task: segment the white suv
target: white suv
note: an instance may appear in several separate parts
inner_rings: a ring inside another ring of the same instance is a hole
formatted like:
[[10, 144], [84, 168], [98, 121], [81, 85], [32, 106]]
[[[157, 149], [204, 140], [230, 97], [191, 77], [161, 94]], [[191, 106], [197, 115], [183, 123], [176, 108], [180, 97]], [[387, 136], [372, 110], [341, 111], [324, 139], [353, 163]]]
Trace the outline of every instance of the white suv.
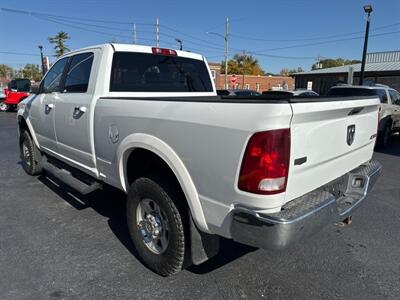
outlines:
[[378, 146], [383, 147], [387, 147], [393, 132], [400, 132], [400, 96], [399, 92], [385, 85], [377, 84], [372, 86], [359, 86], [345, 85], [332, 87], [328, 92], [327, 96], [377, 96], [381, 99], [380, 114], [380, 118], [378, 130]]

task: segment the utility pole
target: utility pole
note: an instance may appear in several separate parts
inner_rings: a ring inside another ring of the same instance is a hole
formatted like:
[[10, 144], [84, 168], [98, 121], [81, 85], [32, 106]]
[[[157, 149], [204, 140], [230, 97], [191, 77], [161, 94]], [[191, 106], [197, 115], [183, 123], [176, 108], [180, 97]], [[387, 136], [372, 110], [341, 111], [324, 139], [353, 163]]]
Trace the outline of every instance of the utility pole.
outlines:
[[134, 22], [133, 27], [133, 43], [136, 44], [137, 44], [137, 34], [136, 29], [136, 25]]
[[228, 88], [228, 75], [227, 77], [228, 71], [228, 45], [229, 27], [229, 19], [230, 18], [226, 17], [226, 21], [225, 36], [225, 88]]
[[159, 47], [160, 43], [160, 24], [159, 19], [157, 16], [156, 23], [156, 46]]
[[245, 55], [245, 50], [243, 50], [243, 57], [241, 62], [242, 68], [242, 89], [246, 88], [244, 87], [245, 83], [245, 73], [244, 60], [246, 53]]

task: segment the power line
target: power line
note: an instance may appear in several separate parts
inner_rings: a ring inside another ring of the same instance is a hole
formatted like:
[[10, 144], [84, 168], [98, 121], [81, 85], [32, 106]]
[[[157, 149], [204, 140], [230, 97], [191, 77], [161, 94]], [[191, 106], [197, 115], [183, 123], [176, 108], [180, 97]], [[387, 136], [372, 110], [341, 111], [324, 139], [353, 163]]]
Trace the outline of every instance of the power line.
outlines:
[[131, 38], [131, 36], [119, 34], [109, 33], [92, 29], [90, 29], [75, 25], [61, 21], [59, 21], [52, 19], [48, 17], [40, 16], [33, 16], [39, 19], [45, 20], [58, 24], [73, 28], [78, 29], [85, 31], [107, 36], [116, 37]]
[[[246, 40], [260, 41], [269, 42], [286, 42], [307, 41], [312, 41], [325, 40], [339, 37], [355, 35], [356, 34], [364, 33], [364, 31], [358, 31], [354, 32], [339, 34], [327, 36], [322, 36], [310, 38], [288, 39], [268, 39], [257, 37], [250, 37], [237, 34], [231, 34], [231, 36], [241, 39]], [[394, 23], [382, 26], [376, 27], [373, 29], [371, 29], [371, 31], [375, 31], [391, 27], [399, 26], [400, 22], [395, 22], [397, 23]]]
[[[127, 29], [114, 27], [104, 26], [87, 23], [83, 22], [75, 21], [68, 21], [68, 23], [64, 20], [53, 17], [46, 17], [47, 20], [53, 20], [61, 22], [63, 22], [66, 24], [70, 24], [70, 23], [74, 24], [90, 26], [96, 28], [101, 28], [109, 30], [123, 31], [132, 33], [131, 32], [133, 31], [131, 29]], [[149, 33], [154, 34], [154, 31], [145, 30], [141, 30], [138, 32], [143, 33]], [[43, 18], [45, 17], [41, 17], [35, 16], [37, 18]], [[134, 24], [130, 24], [132, 25], [136, 25], [136, 23]]]
[[247, 53], [255, 55], [267, 57], [281, 59], [285, 59], [302, 60], [314, 60], [317, 58], [315, 57], [304, 57], [290, 56], [286, 56], [274, 55], [268, 54], [252, 51], [246, 51]]
[[[120, 31], [129, 32], [133, 31], [132, 30], [124, 28], [114, 27], [106, 26], [95, 24], [91, 24], [86, 22], [74, 21], [67, 21], [75, 24], [88, 26], [96, 28], [100, 28], [104, 29]], [[51, 19], [59, 21], [66, 22], [65, 19], [56, 17], [48, 17], [46, 18]], [[154, 33], [151, 31], [141, 31], [144, 32], [149, 32]]]
[[[81, 30], [98, 34], [105, 36], [112, 37], [117, 37], [129, 39], [133, 38], [129, 35], [119, 34], [108, 32], [101, 31], [87, 28], [57, 20], [47, 17], [43, 17], [35, 16], [36, 18], [48, 21], [62, 25], [73, 28]], [[136, 39], [147, 41], [153, 41], [153, 39], [143, 38], [139, 37]]]
[[39, 54], [27, 53], [18, 52], [6, 51], [0, 51], [0, 54], [15, 55], [31, 56], [40, 56]]
[[[320, 42], [301, 44], [300, 44], [289, 46], [273, 48], [261, 50], [256, 51], [258, 52], [264, 52], [281, 50], [297, 48], [313, 46], [333, 43], [353, 40], [364, 39], [364, 36], [359, 36], [357, 37], [347, 38], [332, 40]], [[389, 35], [396, 34], [400, 33], [400, 31], [392, 31], [394, 32], [389, 32], [381, 33], [370, 35], [370, 37], [375, 37]]]
[[175, 29], [171, 27], [164, 25], [162, 25], [163, 28], [168, 30], [179, 34], [187, 37], [193, 40], [199, 41], [202, 42], [208, 46], [211, 45], [218, 46], [216, 47], [224, 49], [220, 45], [209, 41], [204, 39], [199, 38], [189, 34], [183, 32]]
[[[68, 16], [55, 15], [51, 14], [41, 13], [23, 10], [12, 9], [8, 8], [0, 8], [1, 11], [21, 14], [34, 15], [38, 15], [48, 17], [53, 17], [65, 19], [77, 20], [91, 22], [104, 23], [115, 24], [119, 24], [132, 25], [132, 22], [114, 21], [110, 20], [85, 18], [81, 18]], [[142, 23], [134, 22], [138, 25], [149, 26], [154, 26], [154, 24], [152, 23]]]

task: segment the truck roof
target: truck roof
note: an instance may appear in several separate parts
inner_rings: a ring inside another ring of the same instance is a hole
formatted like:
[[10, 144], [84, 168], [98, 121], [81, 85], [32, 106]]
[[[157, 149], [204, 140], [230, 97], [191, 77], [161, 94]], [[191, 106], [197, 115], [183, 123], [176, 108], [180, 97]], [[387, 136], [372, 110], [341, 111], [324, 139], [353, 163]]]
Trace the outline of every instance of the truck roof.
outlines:
[[[131, 52], [148, 53], [152, 54], [152, 48], [165, 48], [163, 47], [159, 47], [144, 45], [131, 44], [109, 43], [104, 44], [100, 44], [77, 49], [67, 53], [62, 56], [68, 56], [74, 53], [92, 49], [102, 49], [111, 46], [117, 52]], [[177, 52], [177, 56], [189, 58], [199, 60], [205, 60], [204, 56], [196, 53], [174, 49], [173, 50]], [[166, 49], [170, 49], [172, 48], [168, 48]]]

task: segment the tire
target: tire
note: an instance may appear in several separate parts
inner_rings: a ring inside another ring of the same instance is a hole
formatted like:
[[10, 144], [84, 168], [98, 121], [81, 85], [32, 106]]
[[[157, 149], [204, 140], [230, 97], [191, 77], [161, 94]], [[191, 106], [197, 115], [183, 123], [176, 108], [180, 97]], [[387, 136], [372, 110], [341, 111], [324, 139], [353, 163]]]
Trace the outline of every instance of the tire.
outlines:
[[21, 132], [19, 146], [20, 144], [20, 155], [22, 162], [22, 166], [26, 173], [33, 176], [38, 175], [42, 172], [42, 168], [40, 163], [42, 158], [40, 152], [37, 148], [33, 141], [31, 136], [28, 131], [25, 130]]
[[391, 124], [392, 123], [388, 122], [383, 130], [383, 131], [378, 134], [378, 146], [382, 148], [384, 148], [388, 147], [391, 137]]
[[[187, 220], [188, 213], [179, 193], [172, 192], [174, 189], [163, 180], [156, 178], [152, 178], [143, 177], [134, 181], [131, 186], [128, 194], [127, 205], [127, 221], [130, 234], [135, 248], [140, 259], [149, 269], [162, 276], [168, 276], [176, 273], [183, 269], [187, 260], [187, 254], [190, 248], [188, 234], [189, 229]], [[151, 238], [154, 233], [159, 232], [158, 238]], [[150, 220], [155, 216], [155, 221]]]

